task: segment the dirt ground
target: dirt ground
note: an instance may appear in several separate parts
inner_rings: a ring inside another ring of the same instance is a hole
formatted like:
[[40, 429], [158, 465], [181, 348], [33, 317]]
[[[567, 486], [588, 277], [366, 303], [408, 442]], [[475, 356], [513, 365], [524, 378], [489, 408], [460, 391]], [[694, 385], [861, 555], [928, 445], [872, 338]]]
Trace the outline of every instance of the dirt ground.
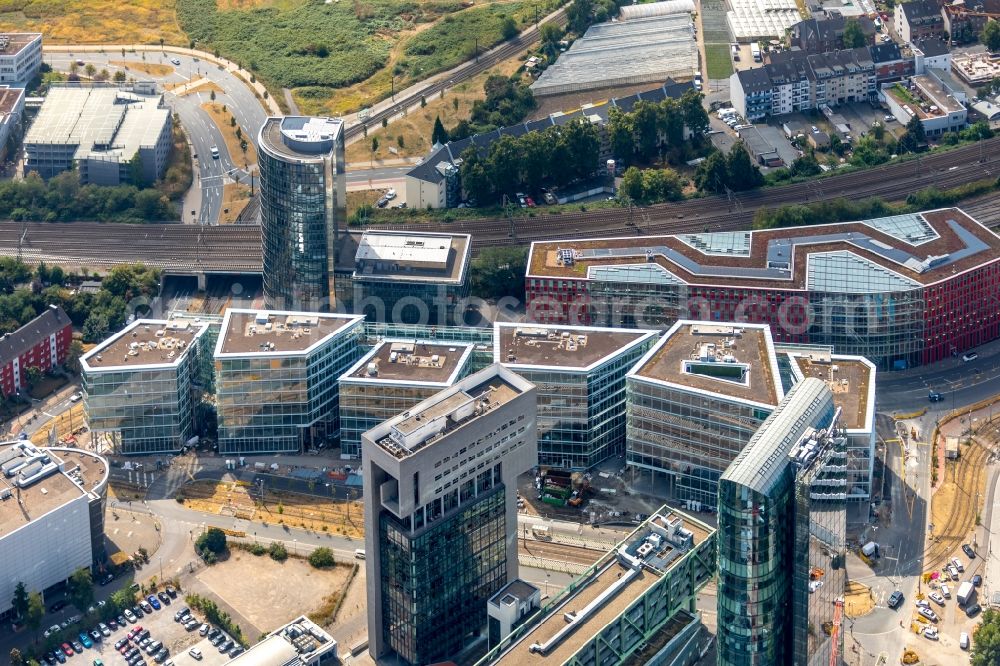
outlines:
[[170, 91], [179, 96], [184, 96], [199, 92], [207, 93], [212, 92], [223, 92], [222, 88], [210, 80], [204, 78], [197, 81], [164, 84], [164, 89]]
[[188, 40], [177, 23], [175, 9], [176, 0], [59, 0], [50, 3], [4, 2], [0, 14], [0, 30], [19, 32], [43, 32], [45, 43], [82, 44], [105, 43], [157, 43], [162, 38], [167, 44], [188, 44]]
[[969, 445], [962, 444], [960, 460], [946, 462], [942, 483], [931, 498], [931, 522], [934, 526], [933, 537], [925, 550], [924, 571], [930, 571], [940, 566], [966, 541], [975, 524], [985, 492], [988, 450], [976, 442]]
[[229, 224], [235, 222], [241, 212], [250, 200], [250, 187], [236, 183], [228, 183], [224, 185], [223, 199], [222, 202], [223, 209], [219, 220], [221, 224]]
[[305, 560], [292, 557], [280, 564], [266, 555], [255, 556], [243, 550], [232, 549], [228, 560], [201, 570], [197, 575], [200, 582], [258, 627], [273, 627], [281, 625], [303, 613], [307, 614], [318, 608], [332, 591], [343, 590], [351, 571], [351, 565], [340, 565], [328, 570], [316, 570]]
[[30, 438], [33, 443], [40, 445], [47, 445], [49, 432], [53, 426], [56, 430], [56, 438], [61, 439], [71, 434], [75, 431], [79, 431], [85, 426], [83, 402], [76, 403], [68, 410], [53, 420], [50, 420], [46, 425], [35, 432]]
[[845, 613], [847, 617], [854, 618], [862, 617], [872, 611], [875, 606], [869, 586], [853, 581], [849, 581], [844, 597], [845, 605]]
[[256, 165], [257, 161], [255, 148], [246, 131], [242, 131], [243, 136], [247, 141], [248, 147], [244, 155], [235, 132], [239, 126], [231, 126], [232, 115], [228, 109], [224, 110], [224, 105], [216, 102], [211, 102], [200, 105], [216, 124], [225, 138], [226, 147], [234, 164]]
[[172, 73], [174, 70], [173, 66], [151, 63], [147, 63], [139, 61], [125, 61], [113, 60], [108, 63], [128, 69], [142, 72], [154, 76], [166, 76]]

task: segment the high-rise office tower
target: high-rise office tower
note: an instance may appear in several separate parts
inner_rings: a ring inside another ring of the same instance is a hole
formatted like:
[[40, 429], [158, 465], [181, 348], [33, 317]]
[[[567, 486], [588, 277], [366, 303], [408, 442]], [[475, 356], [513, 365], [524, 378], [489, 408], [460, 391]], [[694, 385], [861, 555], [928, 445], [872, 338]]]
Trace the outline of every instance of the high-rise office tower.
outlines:
[[268, 308], [309, 311], [332, 310], [334, 306], [334, 272], [341, 231], [346, 215], [346, 188], [343, 123], [340, 119], [308, 117], [271, 117], [261, 127], [258, 144], [259, 153], [264, 296]]
[[817, 654], [826, 655], [823, 664], [830, 664], [834, 649], [843, 657], [841, 628], [846, 522], [846, 438], [837, 425], [840, 413], [825, 382], [811, 376], [792, 388], [720, 478], [718, 506], [718, 666], [769, 666], [774, 664], [815, 665]]
[[362, 435], [362, 465], [365, 489], [365, 531], [369, 651], [376, 660], [394, 653], [405, 663], [420, 665], [442, 661], [460, 652], [472, 638], [486, 630], [488, 599], [518, 575], [515, 477], [536, 464], [536, 386], [496, 363], [446, 389]]

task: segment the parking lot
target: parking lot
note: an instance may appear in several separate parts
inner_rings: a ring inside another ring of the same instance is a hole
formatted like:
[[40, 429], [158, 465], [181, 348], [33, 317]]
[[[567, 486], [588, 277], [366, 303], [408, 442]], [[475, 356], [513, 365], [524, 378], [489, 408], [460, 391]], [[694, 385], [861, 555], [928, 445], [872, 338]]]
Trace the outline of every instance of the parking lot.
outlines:
[[[206, 622], [200, 613], [188, 611], [186, 618], [195, 620], [187, 625], [174, 619], [176, 614], [186, 607], [180, 594], [169, 603], [159, 601], [160, 609], [152, 608], [149, 600], [144, 603], [151, 611], [140, 617], [126, 613], [101, 625], [95, 621], [77, 624], [80, 633], [91, 632], [85, 641], [82, 635], [68, 645], [69, 651], [49, 652], [43, 662], [49, 665], [57, 663], [100, 664], [107, 666], [135, 666], [160, 663], [166, 666], [180, 666], [184, 664], [198, 664], [213, 666], [224, 664], [232, 658], [228, 653], [221, 653], [212, 642], [225, 643], [229, 637], [215, 636], [221, 632], [211, 626], [212, 634], [202, 625]], [[189, 653], [193, 648], [199, 651], [200, 659]], [[166, 649], [166, 654], [160, 653], [161, 647]], [[93, 632], [100, 637], [96, 641]]]

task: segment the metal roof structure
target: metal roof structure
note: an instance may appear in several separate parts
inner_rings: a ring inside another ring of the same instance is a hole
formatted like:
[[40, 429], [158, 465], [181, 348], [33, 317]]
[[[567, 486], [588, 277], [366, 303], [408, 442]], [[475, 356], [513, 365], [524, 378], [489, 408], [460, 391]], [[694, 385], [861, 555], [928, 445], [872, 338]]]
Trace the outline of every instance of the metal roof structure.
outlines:
[[698, 68], [698, 52], [690, 12], [598, 24], [594, 25], [530, 86], [536, 96], [552, 95], [666, 80], [672, 77], [690, 78]]
[[626, 5], [620, 8], [619, 19], [623, 21], [671, 15], [681, 13], [694, 13], [696, 9], [692, 0], [661, 0], [663, 1], [642, 4]]
[[1000, 260], [1000, 238], [961, 210], [952, 208], [863, 221], [747, 232], [749, 240], [733, 234], [686, 234], [678, 236], [542, 241], [532, 243], [527, 277], [558, 277], [580, 279], [582, 265], [586, 270], [587, 279], [599, 280], [752, 287], [767, 287], [860, 293], [906, 291], [953, 277], [957, 273]]
[[462, 284], [465, 280], [471, 246], [471, 234], [401, 232], [369, 230], [364, 232], [355, 255], [355, 279], [387, 281], [450, 283]]
[[818, 423], [819, 419], [826, 413], [835, 411], [833, 395], [825, 383], [813, 377], [807, 377], [790, 391], [752, 437], [723, 474], [720, 480], [735, 483], [766, 495], [787, 468], [788, 455], [806, 432], [815, 427], [829, 427], [831, 423]]
[[801, 21], [802, 17], [794, 0], [730, 0], [730, 9], [727, 13], [727, 22], [734, 38], [740, 42], [748, 42], [760, 39], [782, 38], [787, 29]]

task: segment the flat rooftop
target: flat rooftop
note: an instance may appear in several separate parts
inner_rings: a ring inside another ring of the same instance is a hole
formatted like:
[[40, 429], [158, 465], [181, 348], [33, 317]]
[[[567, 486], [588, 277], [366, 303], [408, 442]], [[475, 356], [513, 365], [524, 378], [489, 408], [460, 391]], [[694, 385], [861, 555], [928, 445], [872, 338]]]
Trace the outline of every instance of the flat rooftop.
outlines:
[[15, 55], [25, 48], [32, 42], [41, 37], [43, 33], [0, 33], [0, 55], [7, 56]]
[[450, 234], [403, 232], [365, 231], [361, 239], [355, 257], [354, 278], [391, 281], [449, 282], [458, 284], [464, 282], [471, 244], [471, 236], [467, 234]]
[[721, 324], [681, 321], [672, 328], [640, 367], [632, 371], [635, 375], [665, 382], [681, 387], [697, 389], [735, 400], [776, 406], [781, 398], [776, 357], [767, 327], [738, 324]]
[[359, 319], [357, 316], [300, 312], [241, 310], [229, 309], [223, 322], [216, 349], [216, 354], [266, 354], [301, 353]]
[[[0, 538], [64, 505], [74, 499], [86, 495], [96, 486], [103, 482], [107, 474], [107, 463], [103, 458], [77, 450], [53, 450], [33, 445], [30, 441], [0, 442], [0, 497], [10, 493], [5, 499], [0, 499]], [[25, 483], [38, 472], [37, 480]], [[80, 479], [80, 483], [75, 482], [71, 476]], [[25, 465], [20, 469], [15, 469], [18, 464]]]
[[125, 367], [138, 367], [157, 365], [175, 365], [179, 363], [193, 342], [205, 328], [205, 325], [181, 320], [137, 320], [121, 332], [90, 351], [82, 358], [87, 367], [94, 369]]
[[398, 459], [405, 458], [458, 428], [467, 424], [514, 399], [523, 392], [522, 388], [509, 381], [499, 373], [480, 383], [444, 391], [390, 421], [390, 433], [378, 440], [378, 445]]
[[916, 90], [908, 90], [901, 84], [896, 84], [885, 89], [886, 93], [890, 95], [899, 105], [904, 106], [921, 119], [929, 119], [942, 117], [949, 114], [962, 111], [965, 107], [951, 97], [939, 82], [932, 77], [925, 75], [918, 75], [911, 78], [916, 85]]
[[24, 142], [30, 153], [32, 145], [75, 146], [74, 159], [99, 158], [129, 161], [141, 147], [155, 147], [165, 123], [170, 123], [170, 110], [161, 104], [162, 96], [141, 96], [112, 87], [53, 87], [49, 91], [41, 108], [25, 137]]
[[648, 331], [576, 327], [567, 327], [532, 325], [512, 325], [497, 323], [494, 338], [495, 360], [515, 369], [527, 366], [541, 366], [571, 369], [585, 369], [611, 356], [652, 333]]
[[869, 420], [868, 407], [869, 384], [872, 380], [872, 367], [860, 360], [838, 358], [834, 356], [830, 361], [815, 359], [807, 355], [792, 354], [792, 360], [805, 377], [814, 377], [825, 382], [833, 394], [835, 405], [841, 408], [841, 425], [849, 429], [865, 428]]
[[233, 659], [224, 662], [228, 666], [282, 666], [299, 663], [299, 655], [309, 654], [312, 656], [332, 651], [336, 655], [337, 642], [323, 629], [304, 616], [300, 616], [287, 624], [273, 631], [264, 639]]
[[[516, 643], [491, 664], [505, 666], [539, 663], [563, 664], [671, 570], [689, 549], [683, 549], [665, 540], [648, 555], [638, 558], [644, 563], [628, 581], [621, 582], [633, 569], [618, 555], [622, 549], [637, 558], [636, 551], [654, 531], [653, 524], [659, 529], [681, 516], [677, 512], [660, 510], [626, 538], [621, 545], [604, 556], [573, 583], [574, 590], [567, 594], [556, 595], [549, 613]], [[617, 590], [587, 616], [577, 622], [577, 627], [545, 654], [531, 651], [531, 645], [543, 645], [566, 628], [568, 624], [564, 616], [568, 612], [579, 613], [617, 584]], [[682, 519], [683, 527], [692, 533], [693, 541], [691, 548], [695, 548], [714, 533], [693, 520]]]
[[447, 384], [465, 364], [472, 346], [455, 343], [436, 344], [420, 342], [386, 340], [381, 343], [367, 355], [341, 379], [356, 379], [378, 382], [394, 381]]
[[533, 242], [526, 277], [567, 278], [630, 282], [642, 280], [666, 284], [789, 289], [857, 293], [905, 291], [954, 277], [957, 273], [1000, 260], [1000, 237], [958, 208], [950, 208], [853, 222], [755, 231], [696, 234], [635, 238], [587, 239]]
[[0, 86], [0, 114], [11, 114], [17, 107], [20, 100], [24, 98], [25, 92], [24, 88], [12, 88], [8, 86]]
[[284, 159], [307, 162], [319, 160], [334, 153], [338, 142], [343, 142], [343, 123], [342, 119], [299, 116], [269, 117], [261, 127], [258, 145], [266, 151]]

